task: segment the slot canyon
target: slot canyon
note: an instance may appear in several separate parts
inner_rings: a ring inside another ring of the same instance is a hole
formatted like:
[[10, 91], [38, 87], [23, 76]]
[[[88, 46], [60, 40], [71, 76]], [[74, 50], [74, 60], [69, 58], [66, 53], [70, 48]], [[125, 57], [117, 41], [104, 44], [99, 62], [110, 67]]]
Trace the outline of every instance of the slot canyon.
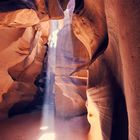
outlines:
[[0, 140], [140, 140], [140, 47], [140, 0], [0, 0]]

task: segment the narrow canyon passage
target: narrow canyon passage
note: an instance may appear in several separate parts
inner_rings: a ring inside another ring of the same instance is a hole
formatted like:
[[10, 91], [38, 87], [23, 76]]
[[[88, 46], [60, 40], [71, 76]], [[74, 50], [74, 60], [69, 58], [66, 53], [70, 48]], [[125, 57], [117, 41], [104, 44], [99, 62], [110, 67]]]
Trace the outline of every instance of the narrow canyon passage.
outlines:
[[[45, 94], [43, 96], [43, 110], [42, 107], [36, 108], [32, 110], [28, 113], [18, 115], [14, 114], [14, 108], [10, 110], [15, 116], [11, 118], [4, 120], [0, 122], [0, 140], [87, 140], [89, 129], [89, 124], [87, 120], [87, 117], [85, 103], [86, 98], [84, 94], [85, 94], [86, 78], [84, 73], [79, 77], [80, 74], [72, 77], [68, 76], [80, 65], [83, 64], [85, 60], [81, 58], [77, 58], [74, 53], [75, 52], [74, 48], [72, 32], [71, 25], [71, 21], [72, 15], [67, 8], [65, 12], [65, 18], [61, 20], [52, 20], [51, 25], [50, 36], [47, 51], [47, 55], [44, 60], [44, 64], [42, 74], [45, 70], [46, 76], [39, 80], [45, 79], [45, 85], [44, 89]], [[63, 92], [58, 92], [58, 86]]]
[[140, 0], [62, 0], [0, 0], [0, 140], [140, 140], [140, 77], [140, 29], [139, 25], [140, 21]]

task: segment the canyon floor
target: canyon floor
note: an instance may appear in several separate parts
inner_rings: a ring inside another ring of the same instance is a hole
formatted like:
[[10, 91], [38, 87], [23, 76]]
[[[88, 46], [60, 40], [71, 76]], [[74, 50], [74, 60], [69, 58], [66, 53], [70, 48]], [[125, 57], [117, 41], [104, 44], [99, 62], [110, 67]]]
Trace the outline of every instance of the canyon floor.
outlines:
[[[0, 140], [53, 140], [50, 138], [43, 138], [43, 135], [48, 132], [40, 130], [42, 118], [42, 114], [39, 110], [38, 112], [33, 112], [28, 114], [18, 115], [14, 117], [0, 121]], [[87, 135], [89, 128], [88, 121], [87, 123], [86, 115], [82, 116], [74, 117], [70, 119], [55, 118], [55, 132], [53, 132], [55, 135], [55, 140], [87, 140]]]

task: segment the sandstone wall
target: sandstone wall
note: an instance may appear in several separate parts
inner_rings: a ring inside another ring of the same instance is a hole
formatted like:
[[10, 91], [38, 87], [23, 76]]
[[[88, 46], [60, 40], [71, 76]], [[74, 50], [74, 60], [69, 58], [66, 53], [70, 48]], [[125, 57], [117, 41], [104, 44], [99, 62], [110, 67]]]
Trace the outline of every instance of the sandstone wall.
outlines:
[[7, 117], [7, 112], [11, 107], [14, 104], [21, 101], [32, 101], [36, 92], [36, 87], [34, 84], [35, 79], [40, 72], [42, 67], [42, 63], [46, 49], [46, 47], [44, 46], [47, 42], [49, 31], [49, 22], [47, 21], [41, 21], [35, 11], [31, 9], [20, 9], [22, 10], [18, 10], [11, 12], [6, 12], [0, 13], [0, 69], [0, 114], [1, 118], [5, 117], [6, 114]]

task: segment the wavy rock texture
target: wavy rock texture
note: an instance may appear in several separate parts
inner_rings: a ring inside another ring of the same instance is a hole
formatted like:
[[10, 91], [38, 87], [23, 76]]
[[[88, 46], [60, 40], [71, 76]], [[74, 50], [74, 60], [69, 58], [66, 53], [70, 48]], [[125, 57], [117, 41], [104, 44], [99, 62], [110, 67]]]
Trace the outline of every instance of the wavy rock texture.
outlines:
[[[73, 18], [73, 27], [75, 34], [83, 43], [87, 49], [91, 57], [91, 61], [93, 64], [89, 66], [88, 87], [93, 90], [87, 90], [88, 102], [89, 106], [86, 107], [93, 113], [88, 112], [89, 120], [91, 127], [89, 139], [93, 140], [99, 139], [103, 140], [112, 139], [120, 139], [124, 140], [130, 139], [132, 140], [139, 139], [140, 135], [139, 130], [140, 118], [139, 120], [140, 112], [138, 107], [139, 105], [139, 89], [140, 85], [139, 78], [139, 70], [140, 72], [139, 61], [140, 56], [139, 41], [140, 33], [138, 24], [140, 19], [139, 16], [140, 10], [140, 6], [138, 6], [139, 0], [134, 2], [130, 0], [125, 1], [107, 1], [109, 0], [101, 1], [96, 1], [86, 0], [80, 1], [76, 0], [75, 14]], [[97, 90], [107, 85], [112, 85], [110, 90], [107, 91], [109, 96], [105, 98], [100, 99], [99, 95], [96, 96], [96, 93], [104, 95], [107, 89], [105, 89], [100, 93]], [[103, 104], [112, 101], [113, 106], [110, 109]], [[109, 100], [108, 102], [108, 98], [113, 98]], [[97, 129], [101, 132], [96, 131]], [[107, 109], [106, 111], [103, 109]], [[94, 124], [99, 123], [96, 125]]]
[[[61, 30], [58, 34], [58, 39], [59, 41], [57, 46], [56, 53], [56, 68], [55, 72], [56, 96], [56, 110], [58, 110], [58, 115], [65, 116], [73, 116], [80, 115], [86, 113], [86, 109], [85, 105], [86, 95], [87, 75], [87, 71], [79, 71], [73, 75], [70, 74], [78, 67], [84, 64], [88, 61], [88, 57], [87, 52], [82, 44], [76, 38], [72, 32], [69, 24], [66, 24]], [[59, 38], [64, 38], [64, 40], [60, 40], [61, 39]], [[67, 42], [64, 42], [66, 38]]]
[[32, 101], [36, 92], [36, 88], [34, 84], [35, 79], [36, 77], [40, 72], [42, 67], [42, 63], [46, 49], [43, 45], [47, 42], [49, 31], [49, 23], [48, 21], [40, 22], [40, 20], [35, 11], [31, 9], [22, 9], [14, 11], [1, 13], [0, 25], [1, 23], [0, 30], [0, 37], [1, 35], [0, 43], [1, 41], [0, 50], [1, 50], [0, 55], [0, 76], [2, 80], [0, 82], [0, 106], [1, 118], [3, 118], [6, 114], [7, 116], [7, 112], [12, 106], [14, 104], [21, 101]]
[[[13, 115], [12, 110], [16, 113], [24, 108], [27, 109], [28, 103], [30, 106], [30, 102], [34, 100], [34, 97], [38, 98], [39, 96], [35, 94], [37, 91], [36, 87], [34, 84], [39, 73], [40, 74], [39, 81], [45, 78], [41, 76], [46, 70], [42, 70], [42, 64], [44, 65], [43, 67], [46, 68], [46, 62], [43, 62], [44, 57], [46, 49], [44, 45], [47, 41], [48, 36], [49, 32], [49, 23], [48, 18], [60, 18], [58, 10], [60, 6], [56, 7], [56, 11], [52, 11], [52, 6], [56, 6], [56, 1], [52, 2], [48, 1], [48, 7], [50, 8], [46, 9], [45, 1], [36, 1], [36, 5], [39, 11], [35, 11], [31, 8], [27, 9], [19, 9], [15, 11], [1, 13], [2, 17], [0, 21], [1, 23], [1, 33], [7, 33], [7, 36], [1, 37], [1, 44], [3, 45], [1, 48], [1, 76], [4, 80], [0, 83], [1, 91], [1, 102], [0, 106], [1, 112], [1, 118], [6, 116], [10, 108], [9, 116]], [[78, 40], [76, 38], [71, 30], [70, 20], [69, 13], [67, 13], [65, 20], [65, 25], [61, 30], [58, 35], [57, 54], [56, 58], [57, 62], [56, 69], [56, 99], [55, 97], [57, 115], [63, 117], [70, 117], [85, 114], [86, 112], [85, 102], [86, 98], [86, 81], [87, 71], [80, 71], [76, 73], [72, 76], [70, 76], [74, 69], [87, 62], [88, 56], [86, 51], [82, 43]], [[66, 2], [61, 4], [64, 10], [68, 1], [64, 1]], [[67, 39], [67, 44], [60, 39], [62, 38]], [[39, 87], [39, 82], [35, 83]], [[48, 61], [46, 58], [44, 61]], [[68, 62], [68, 68], [66, 65]], [[35, 103], [36, 101], [39, 99], [35, 99]], [[65, 55], [69, 53], [69, 55]], [[47, 83], [43, 83], [44, 85]]]
[[21, 10], [17, 10], [13, 12], [8, 12], [8, 13], [6, 12], [0, 13], [0, 28], [5, 27], [27, 27], [35, 25], [39, 23], [39, 19], [35, 11], [31, 9], [21, 9], [23, 10], [19, 9]]

